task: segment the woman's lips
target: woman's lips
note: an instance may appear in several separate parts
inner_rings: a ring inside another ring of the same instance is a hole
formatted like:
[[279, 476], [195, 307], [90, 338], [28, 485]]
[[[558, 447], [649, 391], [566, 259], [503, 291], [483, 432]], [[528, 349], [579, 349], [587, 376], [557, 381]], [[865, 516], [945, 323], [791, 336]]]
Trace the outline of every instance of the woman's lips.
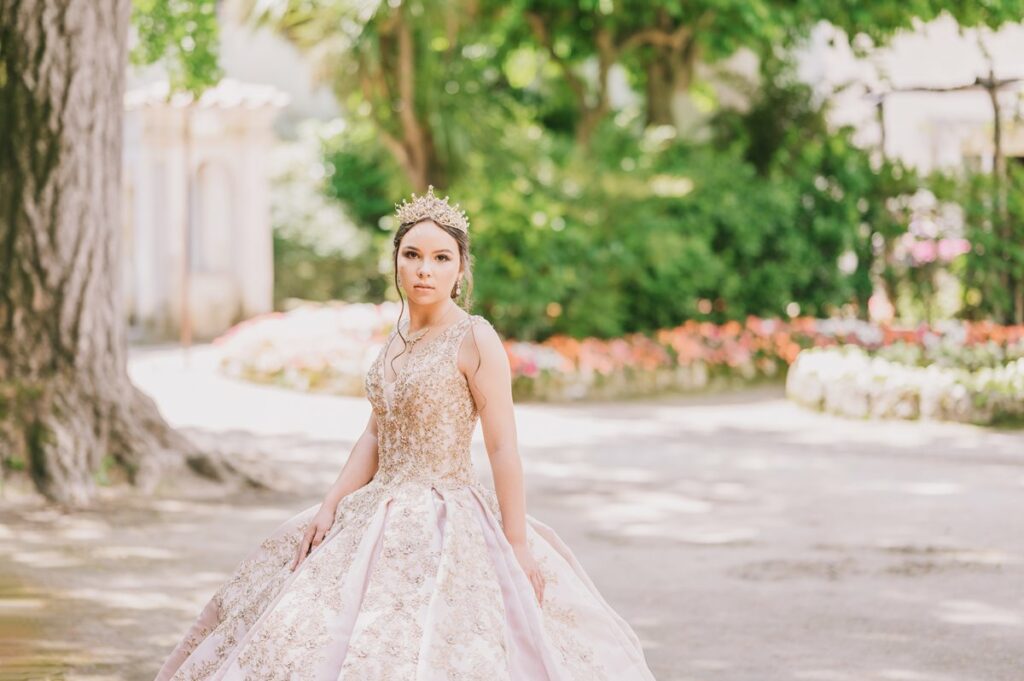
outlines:
[[434, 288], [435, 287], [424, 285], [415, 285], [414, 288], [421, 289], [430, 290]]

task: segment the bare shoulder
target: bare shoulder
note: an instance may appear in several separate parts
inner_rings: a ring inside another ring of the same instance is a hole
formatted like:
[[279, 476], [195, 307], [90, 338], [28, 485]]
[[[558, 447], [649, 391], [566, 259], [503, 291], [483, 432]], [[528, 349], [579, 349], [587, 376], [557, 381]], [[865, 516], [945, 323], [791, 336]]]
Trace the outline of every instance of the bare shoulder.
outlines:
[[464, 368], [476, 366], [479, 358], [485, 361], [489, 358], [507, 358], [502, 339], [490, 321], [480, 315], [472, 314], [459, 355], [459, 363]]
[[470, 316], [472, 324], [478, 328], [482, 328], [486, 327], [493, 331], [494, 331], [494, 328], [490, 321], [483, 316], [478, 314], [471, 314]]
[[470, 320], [471, 329], [474, 333], [466, 335], [472, 335], [478, 344], [484, 344], [494, 346], [494, 343], [501, 347], [502, 339], [490, 321], [481, 315], [473, 314]]

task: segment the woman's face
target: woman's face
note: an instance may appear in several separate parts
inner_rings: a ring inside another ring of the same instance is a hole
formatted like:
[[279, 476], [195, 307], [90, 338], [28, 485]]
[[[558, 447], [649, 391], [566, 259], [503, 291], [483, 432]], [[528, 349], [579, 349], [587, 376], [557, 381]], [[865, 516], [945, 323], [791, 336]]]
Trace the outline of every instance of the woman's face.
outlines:
[[404, 292], [408, 299], [423, 304], [429, 304], [448, 299], [460, 275], [460, 260], [457, 240], [431, 220], [424, 220], [412, 227], [402, 239], [398, 253], [397, 264], [400, 281]]

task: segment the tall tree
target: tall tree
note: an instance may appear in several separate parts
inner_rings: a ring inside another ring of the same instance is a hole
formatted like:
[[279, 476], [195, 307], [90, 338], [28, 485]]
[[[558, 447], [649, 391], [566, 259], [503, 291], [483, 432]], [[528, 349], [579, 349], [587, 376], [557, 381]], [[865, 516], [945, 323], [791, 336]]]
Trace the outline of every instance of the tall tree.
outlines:
[[[153, 401], [131, 384], [126, 371], [126, 339], [118, 273], [123, 103], [131, 12], [131, 0], [0, 0], [0, 345], [0, 457], [6, 470], [13, 461], [24, 464], [41, 493], [67, 507], [87, 506], [95, 497], [97, 472], [108, 467], [123, 470], [128, 481], [150, 490], [166, 469], [177, 466], [222, 480], [241, 479], [259, 485], [259, 478], [242, 471], [217, 452], [205, 452], [166, 424]], [[167, 18], [190, 29], [173, 43], [198, 56], [198, 69], [209, 68], [208, 45], [196, 42], [195, 29], [209, 26], [208, 2], [179, 4], [178, 15], [159, 2], [139, 2], [143, 38], [158, 35], [149, 19]], [[195, 86], [202, 80], [186, 68], [178, 81]]]
[[350, 115], [367, 115], [372, 119], [382, 141], [402, 169], [411, 187], [421, 192], [430, 184], [446, 187], [450, 170], [448, 157], [440, 152], [437, 97], [443, 96], [446, 65], [460, 58], [460, 31], [474, 21], [476, 13], [473, 0], [436, 3], [407, 2], [393, 3], [352, 3], [345, 0], [325, 0], [316, 4], [299, 0], [235, 0], [229, 4], [234, 15], [255, 25], [270, 27], [313, 58], [321, 78], [332, 86], [340, 104], [349, 106]]
[[[686, 108], [679, 105], [695, 85], [698, 64], [713, 64], [745, 48], [760, 56], [798, 45], [818, 23], [826, 20], [847, 33], [861, 54], [887, 41], [900, 31], [912, 29], [917, 21], [929, 21], [946, 12], [964, 26], [984, 25], [995, 28], [1007, 22], [1019, 21], [1024, 9], [1022, 0], [1004, 2], [932, 0], [910, 3], [891, 0], [884, 2], [852, 3], [839, 0], [698, 0], [683, 3], [672, 0], [625, 0], [619, 3], [597, 0], [518, 0], [514, 3], [483, 0], [488, 18], [509, 12], [522, 15], [531, 32], [514, 31], [507, 46], [532, 42], [548, 53], [577, 102], [577, 141], [585, 148], [601, 119], [611, 112], [608, 99], [608, 75], [615, 64], [626, 66], [633, 82], [645, 95], [647, 123], [683, 126]], [[591, 78], [583, 77], [585, 63], [595, 63]]]

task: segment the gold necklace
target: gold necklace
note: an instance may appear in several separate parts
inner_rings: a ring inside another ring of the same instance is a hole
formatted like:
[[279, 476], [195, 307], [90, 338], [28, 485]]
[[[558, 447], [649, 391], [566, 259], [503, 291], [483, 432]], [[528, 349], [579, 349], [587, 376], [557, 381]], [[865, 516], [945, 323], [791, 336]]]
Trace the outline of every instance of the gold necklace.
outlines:
[[[423, 338], [431, 329], [436, 327], [437, 323], [433, 325], [429, 325], [418, 331], [412, 336], [406, 339], [406, 342], [409, 347], [410, 351], [412, 351], [414, 344]], [[440, 321], [444, 321], [449, 316], [453, 310], [449, 310], [442, 318]]]

